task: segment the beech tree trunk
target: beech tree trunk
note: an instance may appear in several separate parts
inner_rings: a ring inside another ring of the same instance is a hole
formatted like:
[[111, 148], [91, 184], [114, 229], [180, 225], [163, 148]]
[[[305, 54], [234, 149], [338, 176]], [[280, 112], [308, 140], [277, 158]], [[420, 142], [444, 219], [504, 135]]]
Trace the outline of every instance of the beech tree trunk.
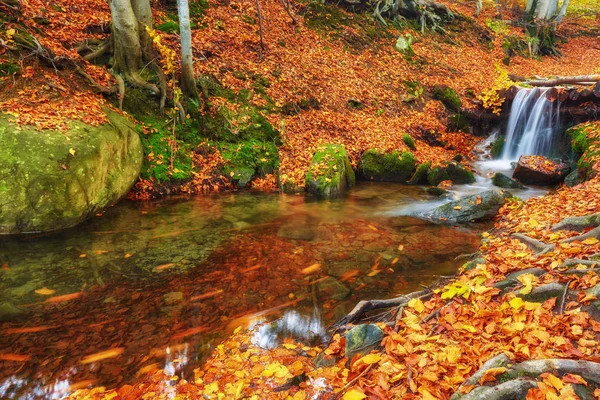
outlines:
[[[123, 75], [126, 81], [135, 86], [145, 88], [156, 94], [160, 93], [159, 89], [154, 85], [144, 80], [139, 74], [142, 64], [143, 59], [151, 59], [152, 55], [151, 40], [148, 44], [147, 39], [141, 39], [148, 36], [143, 26], [145, 21], [151, 23], [151, 12], [149, 0], [109, 0], [109, 4], [112, 18], [112, 37], [114, 48], [114, 57], [113, 70]], [[139, 17], [135, 14], [137, 10]]]
[[189, 9], [188, 0], [178, 0], [178, 9], [180, 29], [181, 47], [181, 88], [184, 95], [188, 98], [198, 98], [198, 93], [194, 76], [191, 31], [189, 15]]

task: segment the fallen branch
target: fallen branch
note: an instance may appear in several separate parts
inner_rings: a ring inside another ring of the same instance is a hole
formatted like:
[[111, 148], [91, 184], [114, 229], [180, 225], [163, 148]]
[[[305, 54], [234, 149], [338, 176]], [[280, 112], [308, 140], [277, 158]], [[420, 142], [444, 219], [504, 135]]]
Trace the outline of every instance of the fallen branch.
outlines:
[[531, 86], [543, 87], [558, 86], [556, 85], [571, 84], [585, 82], [596, 82], [600, 81], [600, 74], [593, 75], [569, 76], [558, 77], [551, 79], [543, 79], [527, 80], [523, 82]]
[[397, 307], [405, 307], [411, 299], [422, 299], [430, 296], [434, 293], [425, 290], [423, 291], [415, 292], [390, 299], [380, 300], [361, 300], [347, 315], [342, 318], [331, 327], [331, 330], [335, 331], [341, 327], [353, 322], [354, 322], [363, 316], [367, 312], [379, 309]]
[[529, 249], [533, 251], [537, 255], [542, 255], [554, 250], [556, 244], [548, 244], [532, 238], [520, 233], [515, 233], [510, 236], [526, 244]]

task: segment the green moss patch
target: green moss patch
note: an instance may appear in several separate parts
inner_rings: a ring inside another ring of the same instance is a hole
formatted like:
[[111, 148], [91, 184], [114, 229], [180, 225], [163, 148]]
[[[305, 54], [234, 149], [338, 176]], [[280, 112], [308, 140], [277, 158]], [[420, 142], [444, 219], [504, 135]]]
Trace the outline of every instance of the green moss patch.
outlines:
[[343, 145], [335, 144], [328, 144], [318, 148], [313, 157], [306, 178], [306, 186], [308, 191], [322, 198], [329, 198], [337, 196], [345, 191], [349, 188], [355, 185], [355, 175], [352, 169], [345, 149]]
[[220, 143], [218, 146], [225, 161], [224, 174], [232, 179], [235, 184], [242, 187], [247, 185], [254, 177], [259, 176], [263, 177], [268, 174], [273, 174], [277, 169], [279, 165], [278, 153], [277, 148], [274, 144], [266, 142], [261, 142], [257, 140], [248, 140], [250, 141], [239, 143]]
[[416, 168], [416, 158], [411, 152], [404, 152], [400, 153], [396, 151], [389, 153], [383, 153], [376, 150], [367, 150], [363, 155], [360, 162], [359, 169], [360, 175], [367, 179], [379, 181], [404, 182], [411, 178]]
[[441, 101], [446, 107], [448, 109], [452, 111], [459, 112], [462, 107], [462, 102], [460, 98], [455, 91], [451, 88], [447, 86], [443, 85], [436, 85], [432, 91], [433, 97], [437, 100]]
[[567, 130], [567, 134], [571, 136], [571, 145], [573, 150], [579, 157], [577, 163], [577, 167], [579, 174], [579, 178], [588, 179], [598, 173], [592, 168], [600, 158], [600, 122], [596, 121], [577, 125]]

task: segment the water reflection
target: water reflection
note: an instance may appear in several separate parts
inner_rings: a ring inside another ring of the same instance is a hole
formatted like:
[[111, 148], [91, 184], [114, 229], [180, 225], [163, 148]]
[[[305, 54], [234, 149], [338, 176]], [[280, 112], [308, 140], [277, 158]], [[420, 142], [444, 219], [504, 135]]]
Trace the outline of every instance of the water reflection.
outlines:
[[484, 226], [457, 228], [427, 224], [413, 218], [393, 215], [394, 210], [431, 200], [422, 187], [365, 183], [340, 200], [318, 201], [302, 196], [245, 193], [144, 203], [125, 202], [75, 229], [47, 236], [3, 239], [0, 243], [0, 374], [0, 398], [51, 398], [90, 384], [112, 387], [141, 380], [158, 369], [166, 369], [170, 375], [187, 376], [235, 326], [283, 318], [258, 328], [257, 340], [264, 346], [273, 346], [282, 336], [291, 335], [307, 340], [319, 340], [326, 326], [349, 311], [360, 299], [389, 297], [415, 290], [455, 271], [460, 262], [453, 259], [457, 254], [474, 252], [479, 243], [478, 233]]

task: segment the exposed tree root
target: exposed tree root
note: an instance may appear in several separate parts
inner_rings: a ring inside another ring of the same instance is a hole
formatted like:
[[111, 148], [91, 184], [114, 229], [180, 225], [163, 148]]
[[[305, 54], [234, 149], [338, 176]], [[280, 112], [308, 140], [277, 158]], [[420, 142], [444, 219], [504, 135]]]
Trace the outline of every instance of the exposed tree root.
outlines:
[[109, 95], [117, 93], [117, 87], [107, 87], [103, 86], [98, 83], [78, 65], [75, 63], [75, 69], [78, 74], [85, 78], [95, 91], [102, 94]]
[[396, 307], [403, 307], [407, 305], [410, 300], [418, 298], [421, 299], [432, 296], [432, 291], [422, 290], [424, 291], [415, 292], [390, 299], [380, 300], [362, 300], [355, 306], [353, 310], [333, 325], [330, 330], [335, 331], [342, 327], [359, 319], [366, 313], [373, 310]]
[[472, 390], [471, 392], [463, 396], [457, 397], [457, 399], [468, 400], [496, 400], [519, 399], [524, 399], [530, 389], [537, 387], [537, 383], [535, 381], [519, 378], [502, 383], [496, 386], [481, 386]]
[[599, 226], [586, 233], [563, 240], [561, 243], [569, 243], [577, 241], [583, 241], [590, 238], [600, 239], [600, 226]]
[[[509, 399], [517, 399], [524, 398], [529, 389], [537, 386], [535, 379], [544, 373], [552, 373], [561, 376], [565, 374], [579, 375], [589, 382], [600, 385], [600, 363], [582, 360], [556, 359], [530, 360], [511, 366], [507, 355], [501, 354], [489, 360], [474, 374], [463, 383], [450, 400]], [[479, 380], [485, 375], [486, 371], [498, 367], [509, 367], [507, 371], [501, 375], [503, 381], [508, 380], [495, 386], [479, 386], [467, 394], [461, 394], [461, 388], [468, 386], [479, 385]]]
[[528, 248], [538, 255], [542, 255], [554, 250], [555, 246], [554, 244], [548, 244], [532, 238], [520, 233], [515, 233], [510, 236], [517, 239], [527, 245]]
[[[566, 259], [561, 265], [561, 267], [570, 267], [580, 265], [591, 266], [589, 267], [599, 266], [600, 268], [600, 261], [587, 260], [579, 259]], [[587, 269], [583, 270], [570, 270], [567, 272], [575, 272], [580, 271], [584, 273], [585, 273], [591, 270], [590, 269]]]
[[530, 293], [525, 294], [521, 294], [519, 289], [513, 292], [517, 297], [520, 297], [528, 301], [537, 302], [542, 302], [548, 299], [555, 297], [561, 296], [565, 291], [565, 285], [557, 282], [550, 283], [534, 287]]
[[587, 228], [600, 226], [600, 214], [591, 214], [591, 215], [575, 217], [567, 217], [552, 226], [551, 230], [555, 232], [563, 230], [577, 231], [581, 231]]
[[87, 54], [82, 57], [85, 60], [89, 62], [105, 54], [111, 49], [112, 45], [110, 40], [109, 40], [99, 46], [98, 48]]

